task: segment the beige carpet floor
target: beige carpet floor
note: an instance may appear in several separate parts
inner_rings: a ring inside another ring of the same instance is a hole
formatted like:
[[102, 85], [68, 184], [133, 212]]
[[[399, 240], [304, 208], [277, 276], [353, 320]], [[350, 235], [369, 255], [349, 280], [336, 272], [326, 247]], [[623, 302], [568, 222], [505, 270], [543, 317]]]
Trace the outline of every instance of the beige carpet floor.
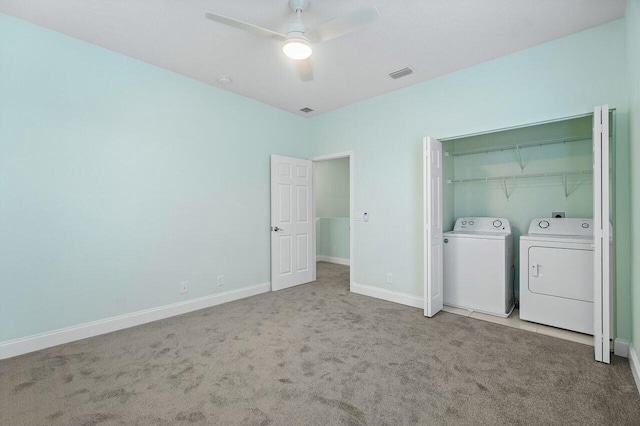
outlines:
[[428, 320], [420, 310], [348, 292], [348, 267], [320, 263], [317, 282], [274, 293], [265, 294], [149, 324], [0, 361], [0, 425], [335, 425], [339, 424], [368, 425], [433, 424], [466, 425], [640, 425], [640, 399], [626, 359], [614, 357], [611, 366], [593, 362], [592, 347], [443, 312]]

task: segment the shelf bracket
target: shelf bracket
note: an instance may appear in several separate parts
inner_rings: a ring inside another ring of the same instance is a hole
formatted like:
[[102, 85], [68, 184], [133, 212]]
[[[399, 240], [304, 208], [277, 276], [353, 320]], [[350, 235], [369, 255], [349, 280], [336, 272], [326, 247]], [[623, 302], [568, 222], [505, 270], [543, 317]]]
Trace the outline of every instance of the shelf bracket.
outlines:
[[506, 183], [506, 178], [503, 178], [502, 181], [505, 193], [506, 200], [509, 201], [511, 195], [513, 191], [510, 193], [508, 190], [507, 181]]
[[568, 199], [570, 195], [571, 195], [587, 181], [586, 179], [581, 179], [581, 181], [571, 189], [569, 189], [568, 180], [568, 175], [566, 172], [562, 177], [565, 195], [565, 198]]
[[522, 159], [522, 157], [520, 147], [519, 145], [515, 145], [515, 153], [518, 163], [522, 172], [526, 166], [523, 162]]

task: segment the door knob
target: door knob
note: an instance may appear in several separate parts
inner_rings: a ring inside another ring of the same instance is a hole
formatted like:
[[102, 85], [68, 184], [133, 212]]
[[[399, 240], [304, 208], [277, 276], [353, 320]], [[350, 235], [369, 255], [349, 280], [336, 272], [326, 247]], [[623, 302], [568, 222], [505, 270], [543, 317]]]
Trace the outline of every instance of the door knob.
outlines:
[[277, 227], [271, 227], [271, 230], [276, 232], [283, 231], [285, 230], [281, 228], [280, 228], [276, 226]]

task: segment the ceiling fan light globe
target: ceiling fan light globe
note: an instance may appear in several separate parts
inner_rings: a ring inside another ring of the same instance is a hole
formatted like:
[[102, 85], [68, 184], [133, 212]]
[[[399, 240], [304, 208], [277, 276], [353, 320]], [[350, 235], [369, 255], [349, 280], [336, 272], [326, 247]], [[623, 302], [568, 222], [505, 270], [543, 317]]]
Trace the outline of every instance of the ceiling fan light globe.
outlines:
[[291, 38], [284, 42], [282, 49], [284, 54], [288, 57], [294, 60], [302, 60], [306, 59], [310, 57], [312, 53], [312, 49], [310, 43], [304, 39], [300, 38]]

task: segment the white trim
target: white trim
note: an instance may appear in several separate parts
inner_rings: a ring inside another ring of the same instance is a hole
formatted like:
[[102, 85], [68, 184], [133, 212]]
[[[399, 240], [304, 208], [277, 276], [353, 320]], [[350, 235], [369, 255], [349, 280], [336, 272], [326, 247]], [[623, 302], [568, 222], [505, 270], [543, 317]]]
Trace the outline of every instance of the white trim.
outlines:
[[615, 355], [623, 357], [628, 358], [629, 354], [629, 345], [630, 347], [629, 341], [622, 339], [617, 338], [613, 340], [613, 345], [614, 353]]
[[356, 283], [352, 283], [350, 290], [351, 292], [388, 301], [413, 307], [423, 309], [424, 307], [424, 298], [413, 295], [394, 291], [372, 286]]
[[[564, 121], [593, 116], [593, 110], [585, 113], [546, 120], [530, 123], [526, 123], [502, 128], [482, 131], [460, 135], [436, 138], [442, 142], [446, 142], [452, 140], [465, 138], [484, 135], [492, 133], [520, 129], [533, 126], [555, 123], [562, 121]], [[610, 108], [610, 112], [616, 110], [616, 108]]]
[[640, 394], [640, 362], [632, 344], [629, 344], [629, 361], [632, 373], [637, 387]]
[[354, 202], [355, 194], [354, 196], [355, 157], [353, 151], [348, 151], [349, 155], [349, 166], [350, 192], [349, 196], [350, 200], [350, 243], [350, 255], [349, 259], [350, 263], [350, 289], [354, 282], [354, 248], [355, 244], [354, 227], [355, 212], [354, 207]]
[[316, 258], [316, 262], [325, 262], [337, 264], [342, 265], [350, 265], [350, 260], [345, 258], [331, 257], [332, 256], [317, 255]]
[[312, 233], [312, 241], [311, 245], [312, 253], [312, 258], [316, 259], [316, 262], [313, 262], [312, 269], [312, 277], [313, 281], [317, 281], [317, 238], [318, 218], [316, 214], [316, 186], [317, 178], [316, 163], [312, 160], [312, 164], [312, 198], [312, 218], [313, 222]]
[[[349, 243], [350, 253], [349, 257], [350, 271], [350, 290], [353, 291], [354, 283], [354, 247], [355, 243], [354, 232], [354, 191], [355, 157], [353, 149], [336, 153], [317, 156], [308, 158], [313, 162], [313, 190], [312, 198], [313, 222], [316, 223], [316, 217], [315, 186], [316, 182], [315, 175], [315, 163], [317, 162], [343, 158], [349, 158], [349, 184], [350, 188], [349, 199], [350, 207], [349, 222], [350, 226], [349, 233]], [[316, 228], [314, 225], [313, 232], [313, 236], [312, 249], [314, 254], [316, 254]], [[313, 268], [313, 278], [316, 279], [316, 267], [314, 263]]]
[[345, 152], [340, 152], [336, 153], [311, 157], [308, 159], [314, 162], [325, 161], [330, 160], [350, 157], [353, 153], [353, 151], [343, 151]]
[[128, 328], [210, 307], [271, 291], [271, 283], [267, 282], [253, 286], [202, 297], [153, 308], [74, 326], [12, 340], [0, 343], [0, 359], [4, 359], [51, 347], [115, 331]]

